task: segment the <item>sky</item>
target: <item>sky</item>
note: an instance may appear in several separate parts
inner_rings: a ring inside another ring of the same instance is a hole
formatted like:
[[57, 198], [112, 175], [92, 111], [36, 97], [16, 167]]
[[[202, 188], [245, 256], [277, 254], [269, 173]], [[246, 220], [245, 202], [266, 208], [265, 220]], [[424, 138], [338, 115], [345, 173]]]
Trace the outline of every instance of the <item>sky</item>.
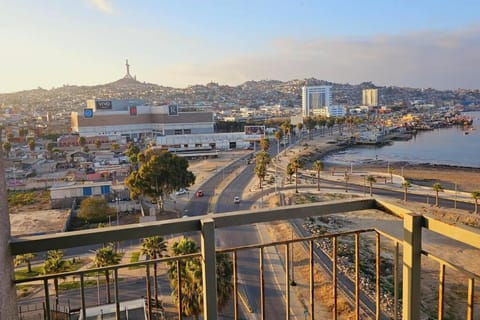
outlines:
[[368, 80], [378, 85], [446, 89], [476, 89], [480, 87], [480, 1], [476, 0], [378, 0], [335, 0], [217, 0], [135, 0], [1, 0], [0, 5], [0, 93], [12, 92], [40, 87], [48, 89], [65, 85], [93, 85], [111, 82], [125, 76], [125, 59], [129, 60], [131, 73], [141, 81], [181, 88], [196, 84], [205, 84], [212, 81], [220, 84], [237, 85], [249, 80], [275, 79], [285, 81], [312, 77], [334, 82], [357, 84]]

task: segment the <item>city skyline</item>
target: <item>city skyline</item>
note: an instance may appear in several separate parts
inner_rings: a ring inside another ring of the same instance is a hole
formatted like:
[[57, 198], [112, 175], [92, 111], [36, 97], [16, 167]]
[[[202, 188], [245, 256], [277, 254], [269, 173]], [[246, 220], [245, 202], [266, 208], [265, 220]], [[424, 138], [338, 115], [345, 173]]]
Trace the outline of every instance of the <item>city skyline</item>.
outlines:
[[270, 79], [285, 81], [312, 77], [339, 83], [357, 83], [371, 81], [378, 85], [416, 87], [430, 87], [438, 89], [479, 89], [477, 67], [480, 61], [480, 27], [475, 16], [480, 4], [472, 1], [443, 2], [433, 1], [390, 3], [375, 1], [359, 3], [353, 1], [317, 3], [313, 1], [264, 1], [260, 2], [182, 1], [170, 3], [87, 0], [71, 2], [37, 2], [26, 0], [0, 4], [3, 14], [0, 31], [1, 47], [0, 58], [4, 63], [0, 80], [0, 93], [32, 89], [37, 87], [50, 88], [65, 85], [93, 85], [111, 82], [125, 76], [124, 59], [129, 59], [131, 75], [142, 81], [180, 88], [212, 81], [230, 85], [237, 85], [246, 81]]

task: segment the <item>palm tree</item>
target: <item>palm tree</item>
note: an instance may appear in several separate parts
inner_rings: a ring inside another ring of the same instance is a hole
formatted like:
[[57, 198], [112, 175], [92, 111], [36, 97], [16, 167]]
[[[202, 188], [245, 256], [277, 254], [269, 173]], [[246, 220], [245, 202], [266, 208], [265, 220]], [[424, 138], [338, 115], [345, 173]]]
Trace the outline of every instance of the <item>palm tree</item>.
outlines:
[[277, 154], [281, 153], [280, 152], [280, 142], [283, 136], [282, 133], [282, 131], [278, 130], [275, 133], [275, 139], [277, 142]]
[[21, 264], [26, 263], [27, 265], [27, 271], [28, 273], [32, 273], [31, 262], [36, 256], [34, 253], [27, 253], [25, 254], [16, 256], [14, 261], [14, 265], [17, 266]]
[[319, 160], [317, 160], [313, 163], [312, 170], [316, 171], [317, 175], [317, 191], [320, 191], [320, 173], [323, 169], [323, 163]]
[[270, 146], [270, 142], [269, 139], [265, 138], [260, 140], [260, 146], [262, 151], [266, 151], [268, 150]]
[[115, 142], [111, 144], [111, 150], [115, 151], [119, 149], [119, 144]]
[[292, 183], [292, 176], [295, 172], [295, 170], [292, 163], [289, 163], [286, 168], [286, 173], [289, 177], [289, 183]]
[[303, 163], [301, 159], [297, 158], [295, 159], [294, 159], [290, 162], [294, 170], [296, 176], [295, 181], [295, 192], [298, 193], [298, 169], [302, 169], [303, 167]]
[[8, 141], [6, 141], [2, 146], [4, 151], [5, 151], [7, 158], [9, 157], [9, 154], [11, 150], [12, 146], [10, 142]]
[[402, 184], [402, 186], [404, 189], [404, 200], [406, 203], [407, 199], [407, 196], [408, 188], [412, 187], [411, 186], [410, 182], [408, 180], [404, 180]]
[[[100, 248], [95, 251], [94, 265], [98, 268], [105, 267], [117, 264], [120, 262], [121, 258], [120, 254], [116, 253], [112, 245], [110, 245]], [[110, 286], [110, 274], [109, 270], [105, 270], [106, 285], [107, 297], [107, 303], [109, 304], [111, 303]]]
[[[69, 266], [69, 263], [63, 259], [64, 253], [60, 250], [51, 250], [47, 252], [47, 256], [44, 262], [42, 273], [45, 274], [53, 274], [65, 272]], [[57, 310], [59, 301], [58, 289], [58, 277], [54, 277], [55, 302], [55, 310]]]
[[52, 158], [52, 154], [54, 149], [54, 144], [51, 142], [47, 142], [45, 146], [45, 147], [48, 152], [49, 159], [50, 158]]
[[345, 187], [345, 192], [348, 192], [348, 184], [350, 177], [348, 173], [347, 172], [346, 170], [344, 175]]
[[94, 145], [95, 143], [95, 145], [98, 151], [101, 147], [102, 145], [102, 142], [98, 139], [96, 139]]
[[[180, 260], [181, 292], [181, 300], [178, 299], [178, 285], [177, 268], [176, 263], [170, 261], [168, 274], [173, 295], [177, 304], [181, 305], [182, 314], [198, 319], [198, 315], [203, 311], [203, 295], [202, 272], [201, 266], [199, 258], [189, 258]], [[221, 253], [216, 255], [217, 294], [217, 305], [219, 310], [226, 306], [230, 298], [233, 291], [232, 277], [233, 275], [233, 263], [229, 256]], [[173, 244], [172, 249], [174, 255], [184, 255], [198, 252], [199, 249], [193, 240], [185, 238]]]
[[367, 181], [369, 184], [370, 192], [370, 196], [372, 196], [373, 195], [372, 190], [373, 183], [377, 182], [376, 181], [375, 177], [371, 175], [367, 176]]
[[480, 198], [480, 191], [476, 190], [474, 191], [472, 191], [471, 194], [475, 202], [475, 205], [474, 214], [478, 214], [478, 201]]
[[80, 136], [77, 141], [78, 143], [82, 148], [87, 145], [87, 141], [85, 137], [81, 136]]
[[390, 167], [389, 166], [388, 171], [390, 175], [390, 178], [392, 184], [393, 182], [393, 174], [395, 170], [394, 168]]
[[[164, 254], [167, 250], [167, 246], [163, 238], [159, 236], [154, 236], [152, 237], [144, 238], [141, 248], [141, 254], [147, 256], [148, 260], [150, 260], [164, 257]], [[154, 265], [154, 288], [155, 306], [158, 302], [158, 293], [157, 270], [157, 264], [155, 261]]]
[[33, 152], [35, 149], [35, 140], [33, 138], [29, 138], [27, 143], [30, 150], [31, 151]]
[[266, 175], [267, 170], [267, 166], [270, 162], [271, 160], [269, 155], [266, 151], [262, 151], [257, 154], [256, 158], [256, 162], [255, 173], [259, 179], [259, 187], [262, 188], [262, 182], [264, 179]]
[[444, 189], [443, 188], [440, 183], [435, 183], [432, 187], [433, 191], [437, 192], [436, 193], [436, 199], [435, 206], [439, 207], [439, 192], [443, 192]]

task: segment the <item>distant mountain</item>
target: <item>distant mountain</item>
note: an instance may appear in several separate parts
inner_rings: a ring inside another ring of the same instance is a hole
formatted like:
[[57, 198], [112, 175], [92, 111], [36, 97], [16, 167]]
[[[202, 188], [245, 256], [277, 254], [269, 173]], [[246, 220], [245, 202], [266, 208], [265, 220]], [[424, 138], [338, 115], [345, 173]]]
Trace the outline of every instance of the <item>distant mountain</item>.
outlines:
[[86, 99], [94, 98], [111, 99], [124, 99], [137, 98], [145, 100], [149, 104], [159, 105], [173, 102], [182, 105], [208, 105], [220, 108], [230, 108], [242, 106], [255, 107], [266, 105], [280, 104], [292, 107], [301, 105], [301, 87], [305, 85], [332, 85], [334, 103], [353, 105], [361, 104], [361, 90], [367, 88], [378, 88], [380, 101], [382, 105], [406, 104], [416, 100], [439, 105], [455, 103], [470, 104], [480, 104], [480, 90], [445, 90], [406, 88], [391, 86], [378, 86], [371, 82], [364, 82], [356, 85], [331, 82], [314, 78], [298, 79], [287, 81], [271, 80], [247, 81], [237, 86], [222, 85], [214, 82], [181, 88], [166, 87], [156, 84], [137, 81], [133, 78], [125, 77], [110, 83], [88, 86], [65, 85], [61, 87], [48, 90], [40, 88], [12, 93], [0, 94], [0, 107], [12, 106], [15, 112], [23, 112], [34, 111], [39, 112], [50, 111], [61, 112], [79, 111], [86, 106]]

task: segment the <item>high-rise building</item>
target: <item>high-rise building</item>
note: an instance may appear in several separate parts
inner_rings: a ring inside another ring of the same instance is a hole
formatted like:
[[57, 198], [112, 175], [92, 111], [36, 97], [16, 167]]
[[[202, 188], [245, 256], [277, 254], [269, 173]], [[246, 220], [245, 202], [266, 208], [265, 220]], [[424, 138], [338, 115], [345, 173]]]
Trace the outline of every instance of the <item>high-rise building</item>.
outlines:
[[362, 104], [366, 106], [378, 106], [378, 89], [366, 89], [362, 90]]
[[329, 107], [332, 103], [332, 99], [331, 86], [303, 86], [302, 89], [302, 114], [304, 117], [311, 116], [314, 112], [314, 111], [325, 107]]

